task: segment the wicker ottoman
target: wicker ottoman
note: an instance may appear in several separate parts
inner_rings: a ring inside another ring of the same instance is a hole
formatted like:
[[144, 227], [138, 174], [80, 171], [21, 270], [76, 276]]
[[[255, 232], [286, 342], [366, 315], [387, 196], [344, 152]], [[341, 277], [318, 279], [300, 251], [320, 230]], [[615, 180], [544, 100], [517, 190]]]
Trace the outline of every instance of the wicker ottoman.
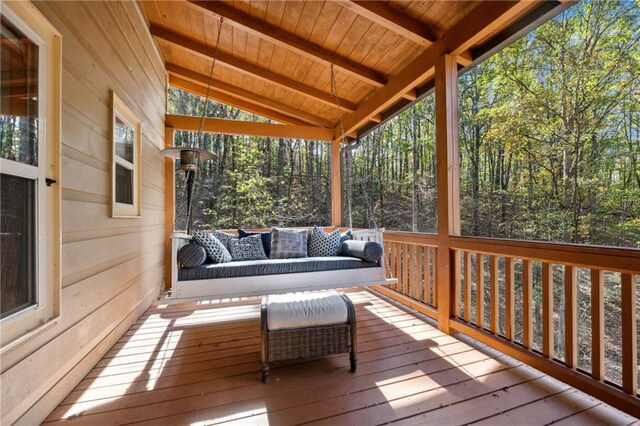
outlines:
[[350, 352], [351, 373], [356, 371], [357, 355], [356, 314], [351, 300], [342, 293], [332, 290], [321, 292], [264, 296], [262, 300], [261, 315], [262, 346], [261, 350], [262, 366], [262, 381], [267, 384], [269, 375], [269, 362], [274, 361]]

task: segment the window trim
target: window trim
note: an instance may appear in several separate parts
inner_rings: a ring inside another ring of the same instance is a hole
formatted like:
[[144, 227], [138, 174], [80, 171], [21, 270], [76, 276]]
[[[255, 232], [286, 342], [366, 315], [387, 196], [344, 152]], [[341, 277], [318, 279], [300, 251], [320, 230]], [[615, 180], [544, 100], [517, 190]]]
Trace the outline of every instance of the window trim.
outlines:
[[[112, 91], [111, 138], [111, 194], [112, 218], [141, 218], [141, 122], [114, 91]], [[120, 119], [124, 123], [132, 128], [134, 132], [133, 151], [133, 164], [125, 159], [116, 154], [116, 142], [115, 137], [116, 119]], [[124, 167], [132, 172], [133, 190], [133, 205], [116, 202], [116, 164]]]
[[0, 170], [5, 173], [33, 180], [36, 184], [35, 212], [36, 216], [36, 303], [0, 320], [0, 354], [4, 354], [53, 324], [60, 315], [61, 279], [61, 193], [59, 183], [50, 187], [46, 185], [46, 177], [59, 181], [60, 147], [62, 36], [52, 25], [30, 2], [5, 2], [2, 11], [3, 15], [38, 47], [38, 165], [34, 166], [0, 158]]

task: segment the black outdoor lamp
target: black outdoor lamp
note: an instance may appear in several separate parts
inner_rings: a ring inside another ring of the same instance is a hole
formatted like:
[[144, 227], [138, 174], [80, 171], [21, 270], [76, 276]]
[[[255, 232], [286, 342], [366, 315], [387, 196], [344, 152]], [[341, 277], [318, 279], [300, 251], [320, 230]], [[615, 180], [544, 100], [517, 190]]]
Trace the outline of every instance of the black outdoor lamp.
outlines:
[[187, 234], [191, 234], [192, 218], [192, 200], [194, 179], [198, 161], [202, 161], [211, 160], [216, 158], [215, 154], [203, 149], [186, 147], [174, 147], [172, 148], [167, 148], [161, 151], [164, 156], [176, 159], [180, 159], [180, 167], [185, 173], [187, 181]]

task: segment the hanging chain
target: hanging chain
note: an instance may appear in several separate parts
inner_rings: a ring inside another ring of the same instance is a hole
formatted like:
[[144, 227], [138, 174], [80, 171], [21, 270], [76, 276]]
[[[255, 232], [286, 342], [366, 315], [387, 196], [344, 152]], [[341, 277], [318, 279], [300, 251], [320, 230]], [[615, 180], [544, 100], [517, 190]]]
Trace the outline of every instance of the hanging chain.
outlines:
[[212, 84], [214, 73], [214, 69], [220, 45], [222, 25], [225, 18], [221, 16], [219, 22], [219, 26], [217, 34], [217, 39], [211, 66], [209, 75], [209, 79], [205, 98], [202, 99], [202, 113], [199, 127], [198, 132], [198, 139], [201, 148], [203, 139], [203, 130], [207, 109], [207, 105]]
[[341, 132], [342, 140], [345, 143], [347, 143], [343, 119], [343, 114], [342, 110], [340, 106], [340, 100], [337, 94], [337, 88], [335, 78], [334, 64], [330, 64], [330, 87], [331, 93], [335, 100], [336, 106], [338, 110], [339, 116], [339, 124]]

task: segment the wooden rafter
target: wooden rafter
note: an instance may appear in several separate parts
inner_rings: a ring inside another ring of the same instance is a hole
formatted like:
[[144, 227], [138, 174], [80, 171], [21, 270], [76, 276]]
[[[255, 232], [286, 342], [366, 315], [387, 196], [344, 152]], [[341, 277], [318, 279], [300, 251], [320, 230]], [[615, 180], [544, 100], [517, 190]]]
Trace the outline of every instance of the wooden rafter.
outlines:
[[403, 37], [423, 46], [428, 46], [437, 41], [438, 37], [427, 25], [405, 14], [381, 1], [367, 1], [348, 0], [340, 2], [341, 5]]
[[[335, 100], [330, 94], [311, 86], [302, 83], [245, 61], [223, 51], [219, 51], [216, 60], [217, 62], [234, 69], [253, 76], [269, 83], [274, 84], [302, 95], [310, 97], [325, 104], [330, 105], [335, 107]], [[155, 37], [178, 46], [191, 52], [211, 60], [213, 56], [215, 48], [195, 41], [168, 29], [154, 25], [150, 25], [150, 33]], [[357, 107], [354, 103], [340, 97], [340, 103], [341, 109], [350, 112], [355, 111]]]
[[280, 46], [317, 61], [332, 64], [360, 80], [377, 87], [383, 87], [387, 81], [386, 77], [380, 73], [364, 66], [347, 58], [308, 41], [293, 34], [259, 20], [219, 1], [197, 1], [189, 0], [190, 3], [210, 13], [224, 17], [231, 24]]
[[[242, 135], [283, 138], [287, 138], [331, 141], [333, 134], [331, 129], [307, 126], [297, 126], [230, 120], [211, 118], [205, 118], [202, 129], [206, 132], [210, 132], [234, 135]], [[199, 117], [172, 115], [166, 115], [165, 122], [165, 126], [177, 130], [199, 131], [200, 127], [201, 118]]]
[[[294, 125], [314, 125], [324, 127], [331, 127], [331, 123], [328, 121], [307, 113], [297, 110], [291, 107], [251, 93], [241, 89], [237, 91], [223, 90], [229, 85], [216, 82], [213, 87], [209, 92], [209, 98], [283, 123]], [[196, 73], [192, 73], [194, 78], [187, 79], [179, 74], [170, 75], [169, 82], [170, 85], [201, 96], [207, 96], [206, 84], [202, 80], [207, 81], [208, 77]]]
[[[466, 51], [475, 43], [485, 38], [493, 32], [497, 32], [503, 24], [526, 10], [535, 7], [540, 1], [533, 2], [525, 1], [506, 1], [502, 2], [482, 2], [452, 28], [437, 42], [433, 44], [411, 62], [401, 71], [390, 79], [386, 85], [369, 96], [366, 101], [362, 103], [356, 111], [345, 116], [344, 121], [345, 133], [352, 133], [365, 124], [374, 116], [392, 105], [405, 95], [408, 91], [425, 81], [433, 77], [435, 63], [440, 56], [445, 53], [450, 53], [455, 56]], [[336, 140], [341, 138], [340, 129], [336, 128], [335, 132]]]

